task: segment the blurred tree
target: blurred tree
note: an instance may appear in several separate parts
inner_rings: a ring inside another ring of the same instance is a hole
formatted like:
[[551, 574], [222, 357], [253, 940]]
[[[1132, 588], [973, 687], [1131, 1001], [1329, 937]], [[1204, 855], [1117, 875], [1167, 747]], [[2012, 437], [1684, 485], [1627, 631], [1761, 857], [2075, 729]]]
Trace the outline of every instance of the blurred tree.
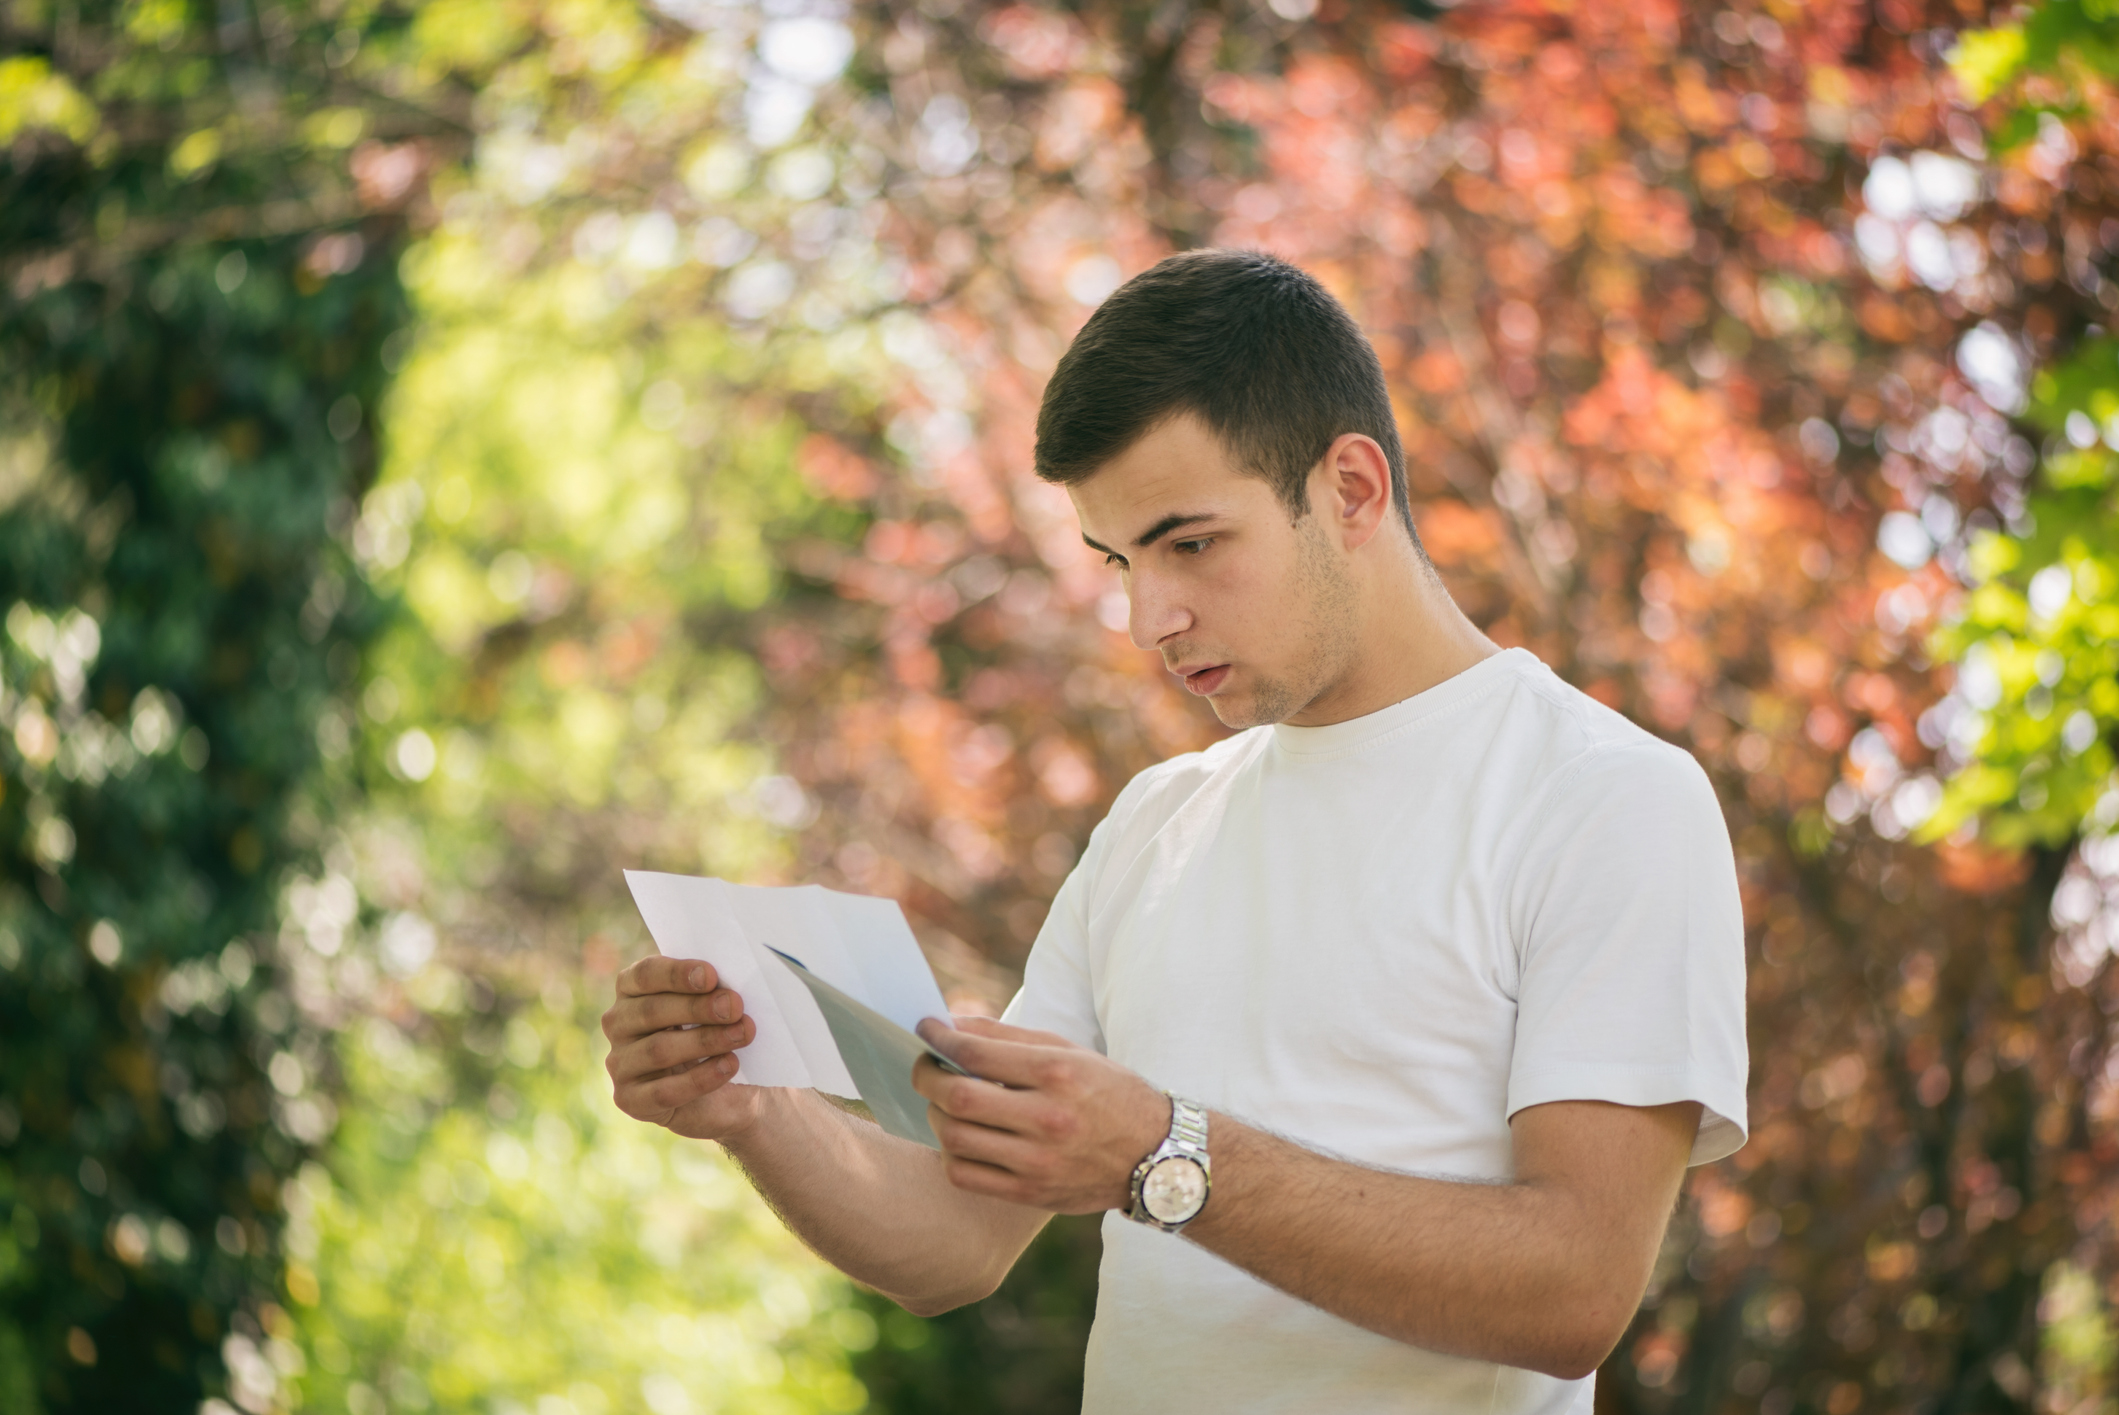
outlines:
[[[2081, 316], [2030, 327], [2032, 347], [2059, 354], [2012, 407], [2043, 437], [2039, 471], [2020, 513], [1972, 543], [1969, 568], [1973, 588], [1935, 636], [1939, 655], [1959, 666], [1954, 690], [1940, 705], [1956, 765], [1925, 839], [1977, 832], [2004, 849], [2028, 849], [2054, 884], [2050, 902], [2053, 971], [2060, 987], [2097, 1000], [2105, 1017], [2119, 1009], [2119, 984], [2110, 957], [2119, 947], [2119, 785], [2113, 770], [2119, 715], [2119, 499], [2113, 492], [2119, 433], [2119, 343], [2105, 333], [2119, 290], [2098, 268], [2098, 257], [2118, 248], [2119, 131], [2112, 122], [2119, 78], [2119, 21], [2099, 5], [2045, 2], [1961, 41], [1952, 60], [1958, 79], [1983, 112], [2003, 172], [1999, 191], [2006, 206], [2034, 208], [2038, 178], [2071, 197], [2057, 212], [2066, 284], [2094, 301]], [[2054, 1267], [2046, 1298], [2053, 1314], [2042, 1384], [2051, 1408], [2090, 1408], [2119, 1394], [2119, 1344], [2110, 1314], [2119, 1290], [2109, 1247], [2086, 1243]], [[2114, 1144], [2111, 1037], [2107, 1024], [2082, 1028], [2068, 1055], [2071, 1072], [2091, 1079], [2070, 1123], [2089, 1134], [2073, 1183], [2079, 1214], [2110, 1199]]]
[[274, 1334], [301, 1352], [295, 1388], [304, 1407], [369, 1415], [386, 1410], [481, 1410], [606, 1415], [724, 1410], [771, 1415], [863, 1409], [864, 1389], [845, 1369], [846, 1352], [876, 1343], [875, 1320], [849, 1304], [847, 1284], [808, 1257], [713, 1150], [634, 1123], [611, 1108], [598, 1053], [584, 1033], [570, 980], [544, 960], [525, 959], [468, 976], [440, 966], [421, 970], [392, 1013], [376, 1008], [351, 1023], [337, 1050], [345, 1069], [341, 1122], [327, 1162], [308, 1165], [291, 1192], [289, 1288], [299, 1305]]
[[[2105, 334], [2100, 310], [2093, 309], [2084, 324], [2056, 331], [2051, 343], [2063, 356], [2036, 374], [2015, 410], [2044, 436], [2039, 473], [2020, 516], [1986, 533], [1972, 546], [1972, 592], [1938, 638], [1939, 648], [1960, 666], [1951, 730], [1964, 764], [1948, 781], [1942, 807], [1922, 833], [1939, 838], [1974, 818], [1999, 845], [2064, 850], [2082, 836], [2107, 837], [2119, 820], [2112, 778], [2114, 729], [2119, 726], [2119, 499], [2113, 496], [2115, 448], [2119, 448], [2119, 341]], [[2119, 135], [2111, 120], [2119, 71], [2119, 22], [2088, 6], [2047, 3], [2009, 25], [1968, 35], [1957, 50], [1956, 73], [1973, 98], [1986, 100], [2002, 161], [2018, 161], [2037, 176], [2079, 162], [2078, 190], [2119, 163]], [[2091, 252], [2119, 243], [2119, 223], [2090, 228], [2091, 207], [2064, 228], [2070, 281], [2107, 307], [2118, 305]], [[2089, 924], [2095, 912], [2063, 902], [2072, 923]], [[2088, 861], [2094, 875], [2114, 873]]]
[[[533, 1406], [550, 1411], [858, 1408], [865, 1398], [845, 1356], [878, 1340], [873, 1316], [848, 1306], [848, 1286], [786, 1237], [715, 1148], [651, 1133], [611, 1111], [595, 1025], [618, 961], [649, 950], [618, 871], [636, 865], [774, 878], [805, 808], [799, 788], [776, 772], [747, 618], [782, 589], [766, 543], [852, 518], [810, 496], [793, 469], [798, 407], [858, 403], [882, 362], [875, 332], [831, 311], [871, 303], [869, 249], [834, 219], [788, 231], [790, 206], [834, 181], [841, 156], [811, 143], [768, 185], [725, 136], [740, 129], [758, 16], [738, 6], [679, 18], [629, 4], [433, 7], [361, 51], [388, 74], [452, 65], [480, 75], [473, 147], [432, 176], [432, 221], [400, 263], [418, 325], [383, 411], [385, 464], [346, 532], [358, 574], [405, 611], [371, 646], [337, 728], [354, 743], [369, 789], [337, 822], [323, 869], [290, 887], [282, 948], [302, 1015], [337, 1030], [347, 1081], [338, 1136], [302, 1185], [305, 1221], [291, 1236], [289, 1345], [302, 1356], [292, 1398], [347, 1410]], [[810, 286], [804, 323], [770, 333], [761, 317], [787, 299], [798, 268]], [[843, 65], [850, 44], [798, 55], [816, 88]]]
[[345, 70], [369, 23], [281, 7], [9, 6], [0, 69], [0, 595], [7, 631], [0, 653], [0, 1261], [0, 1404], [10, 1411], [131, 1409], [193, 1412], [208, 1392], [263, 1411], [278, 1379], [263, 1343], [279, 1284], [280, 1181], [329, 1129], [330, 1103], [312, 1092], [328, 1056], [286, 997], [271, 940], [281, 871], [308, 857], [320, 837], [319, 759], [345, 745], [316, 727], [382, 616], [332, 534], [373, 472], [371, 411], [384, 378], [387, 342], [406, 316], [393, 260], [429, 149], [411, 135], [447, 126], [362, 92]]

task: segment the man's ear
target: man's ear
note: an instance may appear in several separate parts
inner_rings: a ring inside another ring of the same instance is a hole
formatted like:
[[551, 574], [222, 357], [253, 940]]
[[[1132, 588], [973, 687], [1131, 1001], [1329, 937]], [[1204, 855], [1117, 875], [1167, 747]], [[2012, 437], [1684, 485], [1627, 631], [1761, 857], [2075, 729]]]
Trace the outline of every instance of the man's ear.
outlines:
[[1334, 440], [1313, 475], [1312, 508], [1328, 518], [1326, 528], [1349, 551], [1358, 549], [1375, 535], [1391, 514], [1393, 506], [1390, 468], [1381, 447], [1369, 436], [1350, 432]]

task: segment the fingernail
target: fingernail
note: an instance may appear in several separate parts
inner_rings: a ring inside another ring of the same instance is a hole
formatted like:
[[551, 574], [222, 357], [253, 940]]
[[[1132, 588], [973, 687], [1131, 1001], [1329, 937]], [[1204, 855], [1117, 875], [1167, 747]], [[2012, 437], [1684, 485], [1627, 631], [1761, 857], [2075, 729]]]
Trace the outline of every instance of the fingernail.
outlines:
[[738, 1067], [737, 1059], [732, 1055], [725, 1055], [717, 1061], [718, 1068], [724, 1076], [733, 1075]]
[[715, 1001], [712, 1008], [713, 1016], [718, 1020], [724, 1022], [732, 1021], [738, 1013], [733, 998], [723, 997]]
[[703, 965], [696, 965], [688, 971], [687, 977], [688, 985], [694, 988], [703, 987], [705, 979], [705, 970]]

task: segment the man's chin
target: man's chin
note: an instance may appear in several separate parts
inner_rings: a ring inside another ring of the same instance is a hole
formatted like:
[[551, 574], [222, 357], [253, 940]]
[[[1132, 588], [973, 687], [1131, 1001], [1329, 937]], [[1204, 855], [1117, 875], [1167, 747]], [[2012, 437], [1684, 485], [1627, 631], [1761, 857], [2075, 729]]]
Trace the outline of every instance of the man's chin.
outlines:
[[1228, 728], [1238, 731], [1281, 722], [1300, 710], [1304, 702], [1303, 694], [1294, 690], [1283, 680], [1248, 676], [1240, 680], [1224, 683], [1221, 690], [1207, 699], [1219, 721]]
[[1254, 694], [1232, 693], [1217, 694], [1207, 700], [1219, 721], [1231, 730], [1240, 731], [1277, 721], [1279, 717], [1265, 709]]

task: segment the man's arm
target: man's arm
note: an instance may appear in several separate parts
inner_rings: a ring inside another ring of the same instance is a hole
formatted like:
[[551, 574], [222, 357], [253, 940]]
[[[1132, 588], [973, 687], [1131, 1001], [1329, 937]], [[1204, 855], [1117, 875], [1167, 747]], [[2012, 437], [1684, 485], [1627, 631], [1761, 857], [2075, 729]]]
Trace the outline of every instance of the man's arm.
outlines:
[[706, 963], [650, 956], [626, 968], [617, 979], [618, 999], [602, 1020], [612, 1048], [607, 1064], [619, 1109], [687, 1137], [719, 1141], [738, 1162], [772, 1208], [805, 1243], [834, 1266], [918, 1314], [930, 1315], [990, 1294], [1051, 1214], [959, 1189], [948, 1183], [941, 1155], [841, 1110], [813, 1091], [732, 1084], [740, 1063], [734, 1052], [754, 1038], [756, 1024]]
[[1526, 1109], [1511, 1122], [1517, 1170], [1513, 1182], [1487, 1185], [1391, 1174], [1324, 1157], [1217, 1114], [1210, 1127], [1214, 1174], [1211, 1201], [1184, 1234], [1271, 1284], [1365, 1328], [1421, 1347], [1533, 1369], [1568, 1380], [1593, 1372], [1621, 1337], [1639, 1305], [1676, 1197], [1700, 1111], [1696, 1102], [1642, 1109], [1595, 1102], [1560, 1102]]
[[[1509, 1183], [1479, 1184], [1386, 1173], [1315, 1153], [1218, 1113], [1211, 1118], [1212, 1195], [1184, 1236], [1288, 1293], [1367, 1329], [1419, 1347], [1577, 1378], [1592, 1372], [1621, 1336], [1639, 1303], [1680, 1183], [1700, 1114], [1697, 1102], [1639, 1109], [1593, 1102], [1560, 1102], [1526, 1109], [1513, 1120], [1515, 1175]], [[1125, 1206], [1131, 1169], [1168, 1131], [1170, 1103], [1147, 1083], [1105, 1058], [1045, 1033], [970, 1021], [954, 1036], [939, 1028], [927, 1040], [987, 1081], [953, 1076], [924, 1060], [916, 1073], [955, 1185], [968, 1192], [1065, 1213]]]

